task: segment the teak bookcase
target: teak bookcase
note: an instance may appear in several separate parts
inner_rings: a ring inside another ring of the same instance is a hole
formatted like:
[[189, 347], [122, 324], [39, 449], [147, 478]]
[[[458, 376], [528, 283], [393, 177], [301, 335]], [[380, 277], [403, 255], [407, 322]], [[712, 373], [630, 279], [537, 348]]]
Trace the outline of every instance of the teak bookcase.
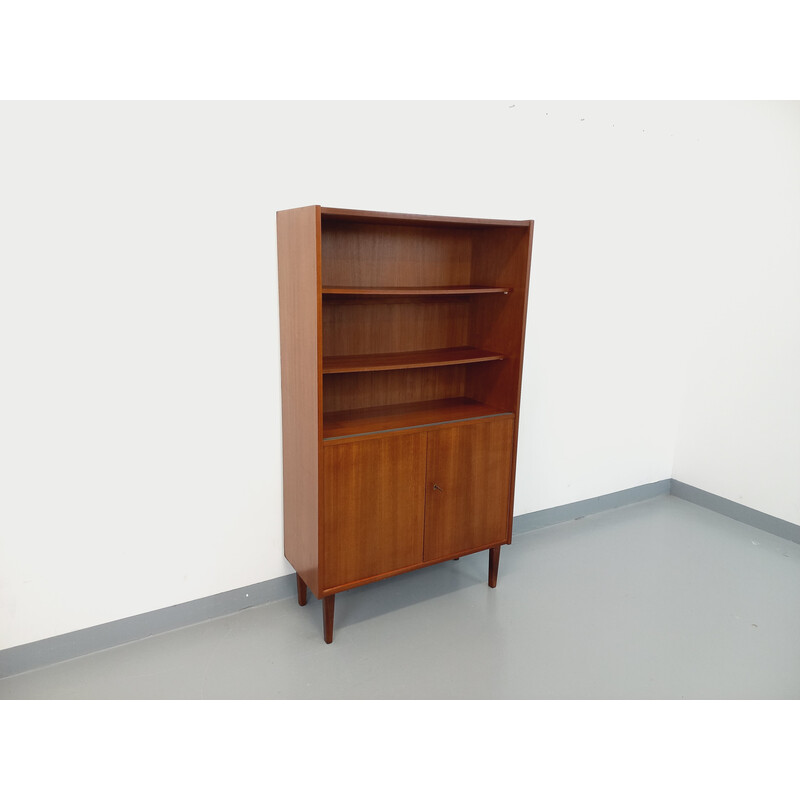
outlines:
[[324, 639], [331, 643], [336, 593], [424, 566], [484, 550], [489, 550], [489, 586], [496, 586], [500, 545], [510, 543], [520, 392], [533, 222], [440, 217], [359, 211], [311, 206], [277, 212], [283, 424], [285, 555], [297, 572], [298, 603], [305, 606], [308, 588], [323, 601]]

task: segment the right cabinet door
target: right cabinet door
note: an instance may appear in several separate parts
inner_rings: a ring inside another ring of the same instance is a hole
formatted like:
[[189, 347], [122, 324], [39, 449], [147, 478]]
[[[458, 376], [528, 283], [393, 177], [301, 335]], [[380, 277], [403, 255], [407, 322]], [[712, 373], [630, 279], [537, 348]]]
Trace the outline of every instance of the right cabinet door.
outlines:
[[513, 417], [509, 416], [466, 425], [455, 426], [429, 432], [427, 444], [427, 474], [424, 540], [424, 561], [434, 560], [469, 550], [500, 543], [507, 540], [513, 428]]

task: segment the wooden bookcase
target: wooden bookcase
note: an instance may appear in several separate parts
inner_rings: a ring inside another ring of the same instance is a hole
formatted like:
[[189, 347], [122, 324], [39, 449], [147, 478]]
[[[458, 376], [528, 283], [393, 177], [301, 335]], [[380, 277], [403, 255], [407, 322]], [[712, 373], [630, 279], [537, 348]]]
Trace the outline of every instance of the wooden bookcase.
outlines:
[[283, 426], [285, 556], [297, 572], [298, 603], [305, 606], [308, 588], [323, 601], [324, 639], [332, 642], [334, 599], [338, 592], [421, 567], [483, 550], [489, 550], [489, 586], [496, 586], [500, 546], [510, 542], [520, 392], [533, 222], [439, 217], [360, 211], [311, 206], [277, 212]]

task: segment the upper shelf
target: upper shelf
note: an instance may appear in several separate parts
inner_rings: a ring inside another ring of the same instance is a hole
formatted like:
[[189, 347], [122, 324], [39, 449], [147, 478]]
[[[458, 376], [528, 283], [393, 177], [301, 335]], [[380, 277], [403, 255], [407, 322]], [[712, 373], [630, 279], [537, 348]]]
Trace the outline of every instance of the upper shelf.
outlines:
[[377, 371], [418, 368], [463, 364], [487, 361], [503, 360], [504, 355], [471, 347], [457, 347], [433, 350], [339, 356], [328, 356], [323, 358], [323, 374]]
[[322, 286], [322, 295], [367, 296], [441, 296], [484, 294], [507, 294], [513, 290], [509, 287], [503, 287], [468, 285], [453, 285], [449, 286], [412, 286], [382, 287], [372, 286], [366, 287], [344, 286]]

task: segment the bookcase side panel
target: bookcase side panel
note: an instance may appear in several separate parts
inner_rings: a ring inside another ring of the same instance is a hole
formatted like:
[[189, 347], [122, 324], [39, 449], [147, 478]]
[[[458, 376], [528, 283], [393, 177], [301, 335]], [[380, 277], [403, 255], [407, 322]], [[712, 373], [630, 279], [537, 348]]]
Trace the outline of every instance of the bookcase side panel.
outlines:
[[507, 295], [493, 295], [476, 304], [471, 327], [471, 341], [474, 346], [501, 353], [505, 356], [504, 360], [495, 365], [472, 369], [468, 389], [472, 397], [504, 410], [517, 414], [521, 381], [522, 355], [528, 287], [530, 240], [526, 227], [482, 232], [474, 239], [472, 280], [477, 283], [507, 286], [513, 290]]
[[283, 459], [284, 555], [316, 596], [319, 591], [319, 529], [321, 422], [321, 374], [320, 215], [317, 206], [277, 212], [281, 365]]
[[511, 541], [522, 374], [533, 234], [533, 221], [528, 226], [483, 232], [476, 236], [473, 244], [472, 281], [512, 287], [512, 292], [506, 297], [491, 297], [478, 308], [472, 320], [472, 338], [477, 345], [503, 353], [506, 357], [502, 362], [475, 365], [470, 371], [467, 380], [467, 392], [470, 397], [514, 414], [515, 418], [511, 449], [511, 476], [509, 492], [508, 543]]

